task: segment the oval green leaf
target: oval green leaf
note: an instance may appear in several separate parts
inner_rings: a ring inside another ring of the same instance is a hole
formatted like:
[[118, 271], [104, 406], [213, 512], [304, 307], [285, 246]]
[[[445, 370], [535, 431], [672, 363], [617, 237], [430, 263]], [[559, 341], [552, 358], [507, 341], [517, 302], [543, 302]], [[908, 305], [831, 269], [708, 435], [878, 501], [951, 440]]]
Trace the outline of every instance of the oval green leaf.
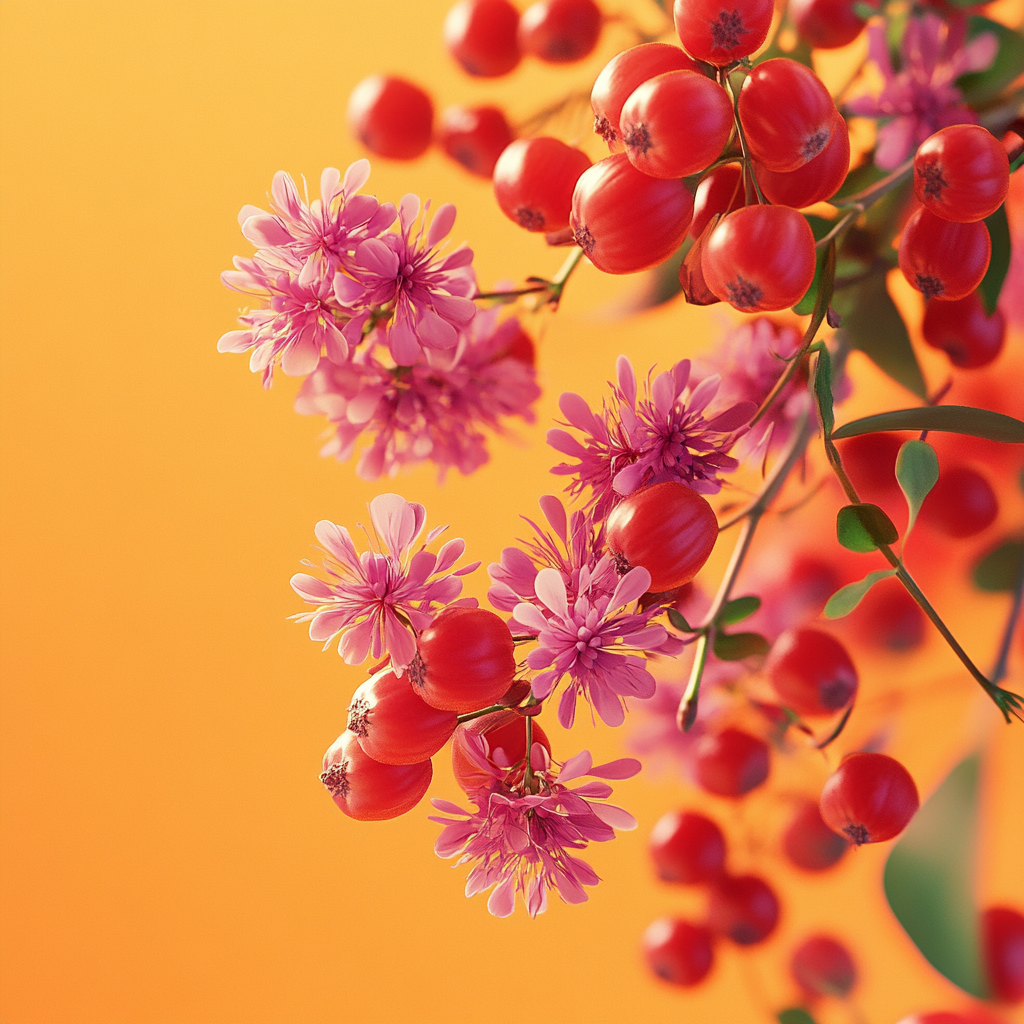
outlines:
[[981, 590], [991, 592], [1010, 592], [1014, 591], [1024, 570], [1024, 540], [1010, 540], [1005, 541], [986, 553], [976, 564], [972, 573], [973, 583]]
[[862, 580], [843, 587], [829, 598], [824, 609], [824, 616], [833, 619], [843, 617], [853, 611], [872, 587], [881, 580], [896, 574], [896, 570], [891, 568], [884, 570], [878, 570], [869, 574]]
[[755, 613], [761, 606], [762, 602], [759, 597], [751, 595], [743, 596], [730, 600], [723, 608], [716, 621], [720, 625], [731, 625], [742, 621]]
[[1011, 241], [1005, 204], [994, 213], [984, 220], [988, 229], [991, 243], [991, 255], [989, 265], [978, 291], [986, 312], [990, 316], [995, 312], [1000, 294], [1009, 269], [1011, 254]]
[[695, 632], [686, 619], [676, 608], [668, 608], [668, 617], [673, 627], [682, 632]]
[[898, 454], [895, 469], [897, 480], [905, 496], [909, 510], [907, 533], [912, 529], [922, 503], [939, 478], [939, 464], [934, 448], [926, 442], [918, 440], [912, 440], [903, 444]]
[[837, 516], [837, 536], [840, 544], [850, 550], [863, 553], [873, 551], [884, 545], [895, 543], [899, 536], [897, 529], [883, 510], [875, 504], [862, 503], [841, 508]]
[[750, 657], [766, 655], [770, 649], [770, 644], [768, 640], [759, 634], [751, 632], [744, 632], [729, 634], [717, 632], [714, 639], [713, 651], [716, 657], [724, 661], [737, 661]]
[[988, 410], [965, 406], [948, 405], [897, 410], [854, 420], [836, 429], [832, 436], [837, 440], [874, 432], [897, 430], [930, 430], [968, 435], [1006, 443], [1024, 443], [1024, 422], [1013, 417]]

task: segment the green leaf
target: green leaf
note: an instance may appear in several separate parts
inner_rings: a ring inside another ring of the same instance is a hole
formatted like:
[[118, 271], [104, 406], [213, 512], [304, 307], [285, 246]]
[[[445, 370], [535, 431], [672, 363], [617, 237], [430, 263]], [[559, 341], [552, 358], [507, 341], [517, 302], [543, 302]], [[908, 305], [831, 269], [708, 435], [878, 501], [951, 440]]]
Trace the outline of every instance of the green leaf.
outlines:
[[912, 440], [903, 444], [898, 454], [895, 469], [897, 480], [905, 496], [909, 510], [909, 518], [906, 532], [909, 533], [915, 522], [922, 503], [937, 481], [939, 476], [938, 460], [934, 449], [926, 441]]
[[1009, 269], [1011, 253], [1011, 242], [1005, 204], [985, 220], [991, 240], [991, 256], [989, 266], [978, 290], [987, 314], [991, 316], [996, 310], [1000, 293]]
[[968, 37], [972, 39], [983, 32], [991, 32], [997, 37], [998, 50], [994, 61], [986, 70], [962, 75], [956, 81], [956, 85], [964, 95], [965, 102], [972, 107], [995, 98], [1024, 70], [1024, 38], [1012, 29], [982, 16], [972, 16], [968, 21]]
[[676, 608], [668, 608], [668, 617], [673, 627], [682, 632], [695, 632], [686, 619]]
[[988, 410], [965, 406], [946, 405], [898, 410], [857, 419], [837, 428], [832, 436], [837, 440], [864, 434], [891, 430], [934, 431], [956, 433], [1007, 443], [1024, 443], [1024, 422], [1009, 416]]
[[841, 545], [849, 550], [863, 553], [876, 550], [883, 545], [893, 544], [899, 539], [898, 531], [885, 512], [877, 505], [866, 503], [848, 505], [840, 509], [837, 516], [837, 536]]
[[[829, 246], [816, 250], [816, 264], [814, 277], [807, 291], [797, 304], [791, 308], [799, 315], [808, 315], [812, 313], [816, 306], [823, 276], [826, 272], [826, 264], [829, 254]], [[833, 226], [835, 222], [811, 215], [805, 215], [812, 229], [812, 233], [816, 241], [824, 237]], [[834, 264], [830, 272], [834, 280], [835, 269]]]
[[973, 996], [985, 999], [987, 991], [982, 968], [978, 930], [978, 912], [973, 899], [980, 762], [974, 754], [956, 766], [918, 812], [888, 856], [883, 878], [884, 892], [894, 915], [925, 958], [945, 977]]
[[801, 1007], [791, 1007], [778, 1012], [777, 1017], [779, 1024], [816, 1024], [815, 1020], [805, 1008]]
[[830, 597], [824, 608], [824, 616], [832, 619], [844, 617], [852, 612], [873, 586], [881, 580], [896, 575], [896, 570], [891, 568], [884, 570], [878, 570], [869, 574], [862, 580], [843, 587]]
[[972, 580], [979, 589], [989, 592], [1014, 592], [1024, 568], [1024, 540], [1008, 539], [987, 552], [976, 564], [972, 573]]
[[832, 373], [831, 356], [826, 348], [822, 348], [818, 353], [814, 381], [814, 390], [824, 434], [827, 439], [831, 436], [834, 425], [834, 419], [832, 385]]
[[731, 625], [742, 621], [756, 612], [761, 607], [762, 601], [758, 596], [744, 596], [730, 600], [722, 609], [715, 622], [720, 625]]
[[713, 650], [716, 657], [724, 661], [738, 661], [749, 657], [766, 655], [770, 649], [770, 644], [768, 640], [759, 634], [750, 632], [743, 632], [731, 634], [716, 632], [714, 640]]

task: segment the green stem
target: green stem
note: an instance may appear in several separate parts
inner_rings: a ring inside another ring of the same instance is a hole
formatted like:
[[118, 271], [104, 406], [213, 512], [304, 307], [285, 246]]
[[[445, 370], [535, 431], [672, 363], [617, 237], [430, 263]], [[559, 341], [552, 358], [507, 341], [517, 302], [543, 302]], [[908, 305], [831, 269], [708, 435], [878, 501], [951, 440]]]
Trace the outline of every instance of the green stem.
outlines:
[[727, 73], [720, 75], [720, 81], [730, 97], [733, 106], [734, 122], [739, 140], [743, 158], [745, 175], [749, 175], [749, 180], [752, 184], [759, 204], [765, 204], [766, 201], [757, 182], [753, 169], [753, 165], [741, 121], [738, 112], [738, 98]]
[[695, 658], [688, 683], [681, 700], [677, 714], [677, 725], [681, 731], [686, 732], [691, 728], [695, 721], [697, 713], [700, 683], [706, 664], [709, 645], [711, 641], [711, 630], [700, 634], [695, 652]]
[[457, 724], [462, 724], [495, 712], [503, 710], [509, 710], [508, 705], [500, 704], [495, 704], [479, 710], [458, 715], [457, 720]]

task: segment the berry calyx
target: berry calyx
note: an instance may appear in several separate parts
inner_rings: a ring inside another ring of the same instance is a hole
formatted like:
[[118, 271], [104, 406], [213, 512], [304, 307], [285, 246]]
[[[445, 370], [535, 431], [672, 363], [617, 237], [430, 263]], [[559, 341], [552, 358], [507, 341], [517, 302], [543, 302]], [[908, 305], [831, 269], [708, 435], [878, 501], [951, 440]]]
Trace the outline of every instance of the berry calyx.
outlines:
[[494, 192], [499, 206], [505, 215], [530, 232], [553, 232], [569, 227], [574, 190], [579, 178], [590, 166], [590, 160], [585, 153], [551, 137], [514, 140], [499, 156], [493, 171]]
[[649, 850], [659, 878], [663, 881], [691, 885], [712, 882], [724, 873], [726, 853], [725, 838], [717, 823], [700, 813], [671, 811], [661, 817], [651, 832]]
[[829, 935], [817, 934], [809, 937], [794, 949], [790, 962], [790, 972], [806, 997], [811, 999], [822, 996], [845, 997], [853, 988], [857, 979], [856, 965], [851, 954], [845, 945]]
[[981, 923], [982, 942], [986, 972], [993, 996], [999, 1001], [1012, 1004], [1024, 1000], [1024, 914], [1015, 908], [1000, 906], [989, 908], [983, 912]]
[[752, 875], [741, 875], [723, 878], [711, 890], [708, 912], [708, 924], [713, 931], [726, 937], [738, 945], [754, 945], [767, 939], [777, 926], [780, 914], [780, 905], [774, 890], [762, 878]]
[[713, 965], [713, 935], [708, 928], [678, 919], [665, 917], [656, 920], [646, 929], [642, 941], [644, 956], [652, 972], [665, 981], [678, 986], [688, 987], [699, 984], [709, 973]]
[[694, 773], [697, 784], [706, 791], [724, 797], [739, 798], [763, 784], [768, 777], [770, 765], [768, 744], [763, 740], [740, 729], [729, 727], [717, 733], [703, 736], [696, 745], [694, 756]]
[[761, 46], [767, 35], [772, 19], [773, 5], [770, 0], [676, 0], [673, 7], [673, 18], [676, 30], [684, 49], [694, 58], [718, 66], [724, 66], [751, 54]]
[[518, 38], [521, 50], [547, 63], [569, 63], [581, 60], [590, 54], [596, 46], [601, 32], [602, 17], [600, 9], [595, 0], [540, 0], [525, 11], [520, 20]]
[[804, 871], [817, 872], [827, 870], [837, 864], [849, 847], [847, 840], [828, 827], [822, 818], [817, 800], [802, 802], [783, 835], [783, 851], [791, 864]]
[[513, 140], [513, 133], [503, 112], [495, 107], [487, 106], [471, 108], [454, 106], [443, 111], [437, 141], [445, 153], [472, 173], [485, 178], [491, 178], [497, 161], [501, 154]]
[[433, 122], [433, 105], [427, 93], [415, 84], [396, 77], [374, 75], [358, 83], [350, 97], [348, 107], [348, 118], [353, 135], [371, 152], [383, 157], [402, 160], [414, 159], [426, 151], [431, 142]]
[[957, 223], [939, 217], [923, 206], [913, 214], [902, 231], [898, 255], [900, 268], [908, 282], [928, 299], [956, 300], [964, 298], [978, 288], [988, 268], [991, 252], [989, 231], [983, 222]]
[[955, 539], [962, 539], [973, 536], [987, 529], [997, 519], [999, 508], [998, 499], [990, 483], [979, 471], [967, 466], [954, 466], [942, 471], [937, 482], [922, 504], [920, 515], [921, 521], [942, 534]]
[[509, 0], [462, 0], [450, 9], [444, 21], [443, 34], [446, 47], [454, 58], [468, 74], [479, 77], [499, 77], [511, 72], [519, 63], [521, 56], [517, 35], [519, 24], [519, 12]]
[[1009, 160], [1003, 145], [986, 129], [978, 125], [962, 124], [946, 127], [933, 134], [919, 146], [914, 159], [914, 192], [919, 202], [939, 218], [962, 223], [980, 221], [994, 213], [1006, 199], [1009, 185]]
[[765, 669], [770, 683], [784, 705], [801, 715], [830, 715], [851, 703], [857, 693], [858, 677], [855, 667], [844, 645], [831, 635], [815, 629], [797, 628], [784, 632], [774, 644]]
[[858, 752], [847, 757], [836, 772], [825, 782], [819, 801], [822, 818], [828, 826], [856, 845], [885, 841], [895, 837], [907, 826], [919, 807], [919, 796], [913, 779], [905, 767], [889, 755], [872, 752]]
[[755, 161], [755, 176], [763, 194], [771, 203], [796, 208], [803, 208], [831, 198], [841, 187], [849, 170], [850, 160], [850, 145], [848, 129], [844, 120], [839, 117], [831, 139], [820, 153], [810, 161], [794, 171], [782, 172], [773, 171]]
[[923, 338], [929, 346], [944, 351], [953, 365], [962, 369], [976, 369], [988, 365], [998, 357], [1003, 348], [1006, 335], [1006, 322], [1002, 311], [997, 308], [991, 316], [987, 315], [976, 291], [963, 298], [953, 301], [932, 300], [927, 303], [923, 323]]

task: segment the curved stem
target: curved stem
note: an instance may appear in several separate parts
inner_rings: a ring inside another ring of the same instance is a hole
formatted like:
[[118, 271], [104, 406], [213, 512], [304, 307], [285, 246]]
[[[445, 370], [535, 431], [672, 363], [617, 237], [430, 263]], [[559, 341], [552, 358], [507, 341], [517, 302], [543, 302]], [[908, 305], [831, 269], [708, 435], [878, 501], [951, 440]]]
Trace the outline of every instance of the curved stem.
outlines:
[[1024, 601], [1024, 547], [1022, 547], [1021, 559], [1010, 612], [1004, 630], [996, 662], [991, 675], [991, 682], [996, 685], [1005, 677], [1010, 648], [1014, 632], [1019, 621]]

